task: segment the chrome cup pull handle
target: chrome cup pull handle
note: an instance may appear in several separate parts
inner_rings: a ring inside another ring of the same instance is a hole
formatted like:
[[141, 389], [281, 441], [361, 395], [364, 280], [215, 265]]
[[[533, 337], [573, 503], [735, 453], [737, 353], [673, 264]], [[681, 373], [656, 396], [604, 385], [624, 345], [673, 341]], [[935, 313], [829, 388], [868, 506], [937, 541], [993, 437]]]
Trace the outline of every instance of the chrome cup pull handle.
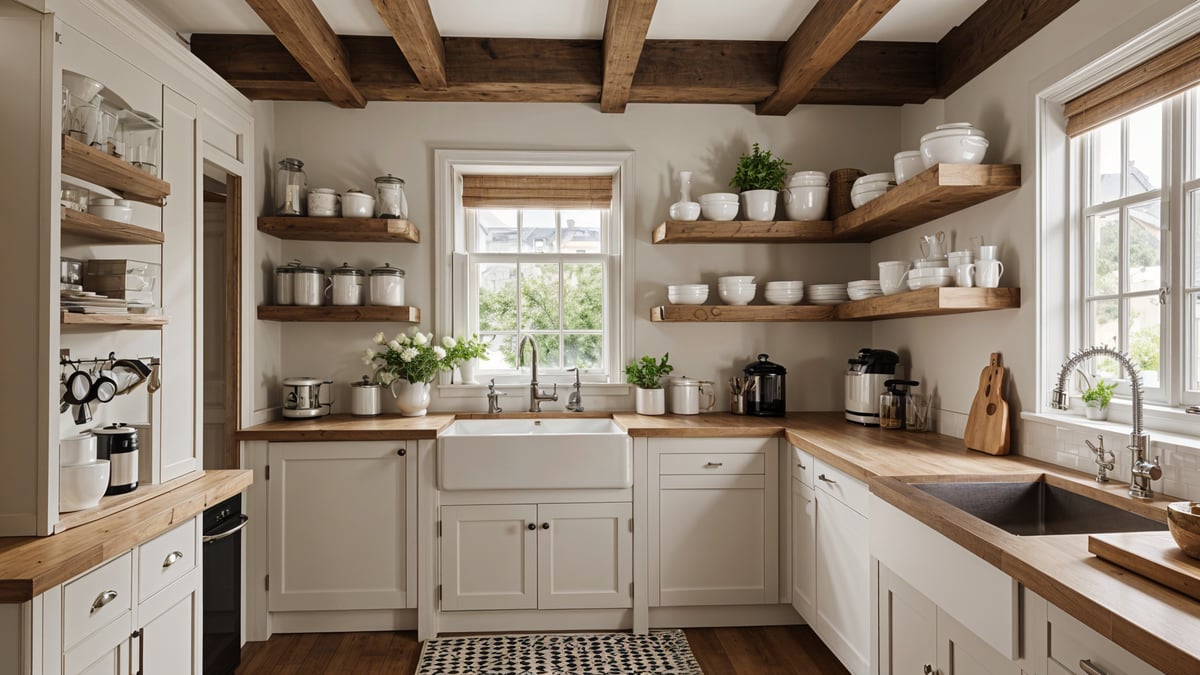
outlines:
[[1108, 675], [1105, 671], [1093, 665], [1089, 659], [1081, 659], [1079, 663], [1079, 667], [1084, 674], [1088, 675]]
[[184, 555], [181, 551], [176, 550], [170, 553], [164, 560], [162, 564], [162, 568], [165, 569], [170, 567], [183, 559]]
[[93, 614], [114, 600], [118, 597], [118, 591], [111, 589], [109, 589], [98, 595], [92, 604], [89, 614]]

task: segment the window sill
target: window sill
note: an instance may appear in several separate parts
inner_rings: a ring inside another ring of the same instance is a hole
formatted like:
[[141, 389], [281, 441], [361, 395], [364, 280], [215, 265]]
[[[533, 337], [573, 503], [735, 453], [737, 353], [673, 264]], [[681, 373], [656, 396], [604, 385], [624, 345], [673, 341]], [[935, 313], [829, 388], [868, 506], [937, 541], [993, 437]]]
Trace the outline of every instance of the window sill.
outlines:
[[[1146, 405], [1144, 409], [1144, 427], [1152, 442], [1165, 443], [1200, 451], [1200, 417], [1188, 414], [1179, 409]], [[1131, 404], [1127, 401], [1113, 401], [1110, 405], [1110, 419], [1106, 421], [1089, 420], [1084, 415], [1082, 406], [1074, 402], [1070, 411], [1023, 412], [1020, 419], [1082, 430], [1117, 434], [1123, 439], [1131, 433]]]
[[[626, 397], [632, 395], [632, 388], [629, 384], [589, 383], [584, 382], [581, 388], [581, 394], [585, 399], [593, 397]], [[439, 398], [476, 398], [485, 396], [488, 390], [488, 385], [482, 384], [477, 385], [455, 384], [440, 384], [436, 387]], [[495, 390], [506, 393], [528, 394], [529, 382], [523, 383], [497, 384]], [[571, 385], [567, 384], [559, 388], [560, 397], [570, 394]], [[552, 389], [555, 383], [540, 383], [540, 389]]]

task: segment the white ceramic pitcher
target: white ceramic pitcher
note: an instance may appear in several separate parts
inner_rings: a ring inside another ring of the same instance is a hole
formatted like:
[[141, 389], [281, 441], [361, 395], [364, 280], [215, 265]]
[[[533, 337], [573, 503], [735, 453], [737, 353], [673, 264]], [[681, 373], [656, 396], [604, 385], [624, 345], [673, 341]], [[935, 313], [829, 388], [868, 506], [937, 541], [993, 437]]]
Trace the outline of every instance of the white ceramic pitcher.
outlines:
[[934, 234], [923, 236], [920, 244], [920, 248], [925, 258], [941, 258], [946, 256], [944, 232], [939, 231]]

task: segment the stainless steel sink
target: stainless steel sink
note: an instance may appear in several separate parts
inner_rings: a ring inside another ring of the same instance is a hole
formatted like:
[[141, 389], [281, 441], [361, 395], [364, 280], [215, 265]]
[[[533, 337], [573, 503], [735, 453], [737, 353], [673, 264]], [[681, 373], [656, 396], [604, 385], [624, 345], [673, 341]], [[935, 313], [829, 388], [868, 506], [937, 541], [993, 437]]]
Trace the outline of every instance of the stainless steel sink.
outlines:
[[1162, 531], [1167, 530], [1166, 524], [1129, 512], [1097, 500], [1039, 481], [1027, 482], [973, 482], [913, 483], [914, 487], [970, 514], [1015, 535], [1027, 536], [1038, 535], [1088, 534], [1119, 532]]

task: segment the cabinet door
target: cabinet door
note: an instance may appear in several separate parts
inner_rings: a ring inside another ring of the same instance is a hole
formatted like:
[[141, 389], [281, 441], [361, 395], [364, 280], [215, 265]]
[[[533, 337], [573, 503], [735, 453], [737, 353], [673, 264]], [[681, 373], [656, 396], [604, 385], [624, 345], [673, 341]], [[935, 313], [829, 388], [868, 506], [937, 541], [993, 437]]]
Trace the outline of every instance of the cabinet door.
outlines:
[[[880, 565], [878, 606], [879, 634], [879, 675], [916, 675], [932, 671], [936, 665], [938, 641], [937, 630], [938, 611], [933, 602], [917, 591], [884, 566]], [[946, 672], [976, 672], [955, 670]]]
[[441, 511], [441, 610], [512, 609], [533, 609], [537, 607], [536, 577], [537, 573], [537, 507], [533, 505], [468, 505], [464, 506], [442, 506]]
[[141, 659], [141, 665], [135, 667], [146, 675], [198, 675], [202, 668], [200, 633], [201, 611], [200, 599], [201, 569], [195, 569], [190, 573], [139, 606], [138, 617], [142, 627], [137, 652]]
[[538, 506], [538, 608], [543, 609], [594, 608], [626, 608], [632, 606], [632, 505], [628, 503], [590, 503], [586, 504], [543, 504]]
[[960, 673], [970, 673], [974, 675], [1021, 675], [1021, 669], [1018, 664], [1001, 654], [938, 607], [937, 612], [938, 674], [952, 675]]
[[63, 675], [127, 675], [132, 671], [130, 660], [131, 655], [130, 642], [132, 612], [127, 612], [120, 617], [71, 648], [63, 656]]
[[1085, 625], [1056, 606], [1050, 603], [1047, 607], [1047, 644], [1048, 650], [1047, 669], [1048, 675], [1061, 675], [1081, 673], [1080, 662], [1087, 661], [1093, 668], [1107, 675], [1162, 675], [1159, 671]]
[[867, 519], [843, 503], [821, 491], [817, 495], [817, 608], [814, 629], [824, 642], [851, 672], [859, 675], [868, 672], [870, 648], [870, 608], [869, 539]]
[[269, 611], [317, 610], [404, 609], [411, 580], [407, 531], [415, 493], [415, 471], [409, 470], [407, 451], [404, 442], [346, 442], [338, 443], [272, 443], [269, 448], [269, 579], [268, 606]]
[[813, 489], [797, 479], [791, 479], [792, 535], [791, 539], [792, 555], [792, 605], [800, 615], [810, 622], [814, 616], [816, 597], [816, 504]]

